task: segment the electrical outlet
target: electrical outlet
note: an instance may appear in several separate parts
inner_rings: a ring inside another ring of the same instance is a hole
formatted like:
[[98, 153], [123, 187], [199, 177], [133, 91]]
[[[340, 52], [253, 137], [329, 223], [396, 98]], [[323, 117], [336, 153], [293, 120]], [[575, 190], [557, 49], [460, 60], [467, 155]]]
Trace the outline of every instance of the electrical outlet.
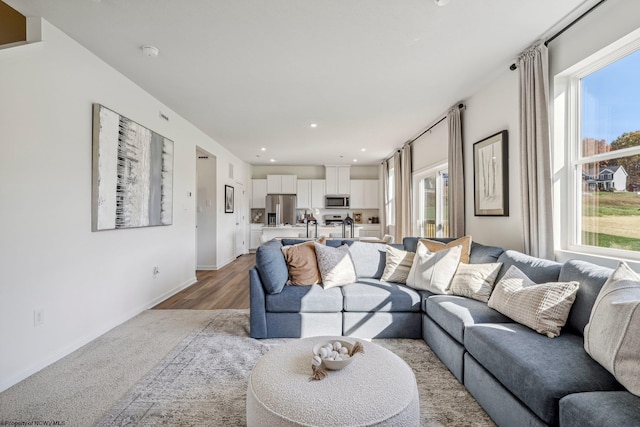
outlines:
[[37, 309], [36, 311], [35, 309], [33, 313], [34, 317], [34, 326], [39, 326], [43, 324], [44, 324], [44, 309]]
[[158, 267], [156, 265], [153, 269], [153, 276], [154, 280], [158, 276], [160, 272]]

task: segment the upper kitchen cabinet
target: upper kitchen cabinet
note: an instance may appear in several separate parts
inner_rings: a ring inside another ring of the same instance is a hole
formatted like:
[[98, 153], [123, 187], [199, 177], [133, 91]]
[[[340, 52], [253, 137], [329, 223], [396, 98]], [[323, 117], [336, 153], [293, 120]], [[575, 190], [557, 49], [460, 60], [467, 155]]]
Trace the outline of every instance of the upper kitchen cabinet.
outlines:
[[329, 195], [350, 195], [350, 166], [325, 166], [326, 194]]
[[251, 179], [252, 186], [251, 201], [251, 208], [264, 208], [266, 207], [267, 183], [267, 179]]
[[319, 180], [301, 179], [297, 181], [297, 196], [296, 207], [299, 209], [324, 208], [325, 186], [325, 180]]
[[296, 175], [267, 175], [267, 194], [296, 194], [296, 183], [297, 179]]
[[378, 188], [379, 180], [351, 180], [350, 185], [350, 207], [353, 209], [379, 209], [379, 186]]

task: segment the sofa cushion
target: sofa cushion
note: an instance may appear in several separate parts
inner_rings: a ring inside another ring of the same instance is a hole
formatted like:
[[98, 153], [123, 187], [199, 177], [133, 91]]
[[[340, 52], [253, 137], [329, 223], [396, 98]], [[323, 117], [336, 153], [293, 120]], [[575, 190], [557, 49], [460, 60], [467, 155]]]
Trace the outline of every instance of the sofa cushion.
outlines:
[[283, 246], [281, 249], [284, 255], [287, 264], [289, 277], [287, 284], [294, 285], [305, 285], [320, 284], [322, 279], [318, 267], [314, 245], [313, 241], [306, 242], [289, 246]]
[[[490, 263], [497, 262], [498, 259], [504, 251], [504, 249], [497, 247], [483, 245], [476, 242], [472, 242], [470, 251], [469, 262], [473, 264], [478, 263]], [[417, 244], [419, 240], [425, 238], [413, 237], [405, 237], [403, 240], [403, 246], [405, 250], [415, 252], [417, 248]], [[455, 240], [454, 238], [429, 238], [429, 240], [445, 243], [449, 243]]]
[[475, 299], [487, 303], [493, 290], [495, 281], [502, 265], [501, 263], [473, 264], [463, 264], [459, 264], [455, 274], [451, 282], [450, 290], [452, 294]]
[[584, 348], [593, 358], [615, 376], [618, 381], [634, 394], [640, 396], [640, 277], [622, 261], [602, 288], [593, 307], [590, 319], [584, 331]]
[[463, 343], [465, 327], [471, 325], [479, 323], [506, 323], [512, 320], [497, 311], [488, 307], [486, 303], [471, 299], [459, 296], [447, 295], [436, 295], [426, 298], [424, 310], [430, 318], [434, 320], [443, 329], [459, 342]]
[[385, 267], [386, 259], [386, 244], [378, 243], [368, 243], [355, 241], [349, 245], [349, 248], [358, 278], [373, 278], [378, 279], [381, 277]]
[[430, 252], [422, 240], [418, 244], [411, 268], [406, 280], [406, 285], [414, 289], [423, 290], [428, 290], [437, 294], [450, 294], [449, 287], [452, 279], [460, 262], [462, 247], [461, 245], [456, 246], [435, 252]]
[[565, 324], [579, 285], [578, 282], [548, 283], [537, 284], [532, 281], [521, 271], [515, 266], [511, 266], [507, 272], [497, 284], [488, 302], [489, 307], [497, 310], [514, 320], [552, 338], [559, 335], [561, 329]]
[[321, 285], [299, 286], [288, 286], [283, 286], [283, 290], [277, 294], [267, 294], [265, 297], [266, 312], [287, 312], [291, 313], [306, 312], [342, 312], [343, 300], [342, 294], [339, 288], [323, 289]]
[[588, 391], [622, 390], [621, 386], [609, 372], [589, 357], [583, 348], [582, 337], [576, 334], [566, 333], [554, 339], [538, 334], [527, 327], [516, 323], [504, 324], [478, 324], [469, 326], [465, 329], [464, 344], [469, 354], [546, 423], [552, 425], [558, 425], [558, 401], [567, 394]]
[[402, 285], [395, 283], [382, 281], [378, 279], [369, 279], [361, 278], [355, 283], [342, 288], [342, 292], [344, 297], [344, 311], [349, 312], [373, 312], [377, 311], [392, 312], [419, 312], [421, 308], [421, 296], [417, 291]]
[[465, 236], [446, 243], [440, 242], [436, 240], [426, 239], [420, 239], [418, 242], [424, 244], [428, 251], [433, 253], [451, 248], [458, 246], [462, 246], [461, 251], [460, 262], [465, 263], [469, 263], [469, 257], [472, 240], [471, 236]]
[[557, 282], [562, 267], [561, 263], [555, 262], [531, 256], [512, 250], [506, 250], [497, 260], [504, 264], [498, 276], [497, 281], [501, 279], [511, 266], [514, 265], [519, 269], [530, 279], [536, 283], [540, 283]]
[[573, 332], [578, 334], [583, 335], [585, 326], [588, 322], [595, 301], [603, 285], [611, 275], [613, 269], [596, 265], [588, 262], [576, 260], [569, 260], [563, 264], [559, 278], [560, 282], [575, 281], [580, 283], [576, 297], [568, 318], [566, 327]]
[[416, 253], [402, 250], [390, 245], [387, 245], [385, 268], [382, 275], [381, 280], [391, 282], [404, 284], [406, 283], [406, 279], [412, 266], [413, 260], [415, 254]]
[[627, 392], [617, 391], [610, 391], [606, 392], [589, 392], [572, 394], [560, 399], [560, 425], [564, 427], [583, 427], [587, 426], [612, 427], [637, 427], [640, 423], [640, 398]]
[[352, 259], [347, 245], [343, 245], [337, 248], [330, 247], [314, 242], [318, 266], [322, 279], [322, 284], [325, 289], [337, 286], [341, 286], [353, 283], [356, 279], [356, 274]]
[[256, 252], [256, 267], [259, 273], [262, 282], [265, 289], [268, 294], [276, 294], [282, 291], [288, 279], [288, 271], [285, 259], [281, 250], [282, 245], [278, 240], [274, 239], [259, 246]]

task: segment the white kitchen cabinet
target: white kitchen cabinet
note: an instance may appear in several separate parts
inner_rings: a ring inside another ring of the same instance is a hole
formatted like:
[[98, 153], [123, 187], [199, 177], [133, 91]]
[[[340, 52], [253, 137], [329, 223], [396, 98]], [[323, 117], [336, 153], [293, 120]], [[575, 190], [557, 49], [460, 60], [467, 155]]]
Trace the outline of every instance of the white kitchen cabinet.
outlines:
[[261, 239], [263, 224], [251, 224], [250, 241], [250, 245], [249, 249], [251, 250], [255, 250], [259, 247], [261, 243]]
[[267, 175], [267, 194], [296, 194], [296, 183], [297, 179], [296, 175]]
[[350, 195], [350, 166], [325, 166], [326, 195]]
[[251, 208], [260, 208], [264, 209], [266, 205], [267, 185], [267, 179], [252, 179]]
[[350, 180], [350, 207], [353, 209], [379, 209], [378, 180]]
[[325, 192], [325, 180], [320, 180], [301, 179], [297, 181], [297, 194], [296, 207], [299, 209], [324, 208], [325, 200], [324, 202]]
[[379, 225], [363, 224], [361, 229], [360, 230], [359, 237], [369, 237], [374, 238], [381, 239], [382, 235], [381, 234], [381, 229]]

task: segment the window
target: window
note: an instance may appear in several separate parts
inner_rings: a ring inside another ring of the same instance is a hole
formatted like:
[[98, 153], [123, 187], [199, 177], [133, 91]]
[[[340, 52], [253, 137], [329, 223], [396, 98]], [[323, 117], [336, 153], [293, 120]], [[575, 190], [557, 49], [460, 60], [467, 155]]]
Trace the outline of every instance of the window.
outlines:
[[386, 204], [386, 210], [387, 226], [395, 226], [395, 171], [393, 167], [391, 167], [388, 172], [388, 190]]
[[426, 237], [449, 237], [448, 210], [448, 174], [447, 165], [443, 165], [420, 173], [415, 173], [413, 178], [414, 198], [414, 227], [413, 231], [414, 235]]
[[571, 76], [569, 85], [572, 95], [568, 113], [570, 126], [574, 134], [570, 159], [572, 182], [570, 192], [573, 206], [567, 207], [570, 234], [568, 238], [570, 248], [588, 252], [610, 255], [621, 255], [623, 250], [640, 252], [640, 49], [640, 43], [635, 42], [635, 50], [626, 47], [624, 51], [613, 52], [607, 57], [593, 62]]

